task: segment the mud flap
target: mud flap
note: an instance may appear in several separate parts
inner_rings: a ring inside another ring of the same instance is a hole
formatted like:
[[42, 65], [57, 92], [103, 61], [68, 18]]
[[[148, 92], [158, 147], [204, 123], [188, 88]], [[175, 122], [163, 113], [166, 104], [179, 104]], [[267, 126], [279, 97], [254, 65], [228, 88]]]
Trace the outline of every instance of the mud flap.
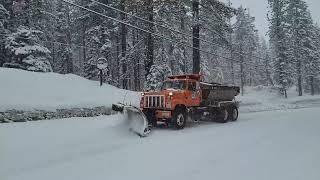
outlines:
[[121, 112], [125, 117], [125, 118], [128, 122], [129, 130], [141, 137], [145, 137], [149, 135], [151, 131], [151, 129], [149, 126], [148, 121], [146, 117], [142, 111], [138, 108], [133, 106], [129, 106], [121, 104], [113, 104], [112, 108], [114, 111]]

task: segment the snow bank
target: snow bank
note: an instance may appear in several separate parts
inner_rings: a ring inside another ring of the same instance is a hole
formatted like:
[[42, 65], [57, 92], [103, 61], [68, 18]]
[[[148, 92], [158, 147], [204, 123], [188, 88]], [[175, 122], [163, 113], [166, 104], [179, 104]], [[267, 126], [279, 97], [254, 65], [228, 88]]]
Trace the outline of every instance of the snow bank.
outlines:
[[320, 95], [313, 96], [309, 95], [305, 95], [301, 97], [297, 96], [297, 93], [294, 88], [289, 89], [288, 94], [289, 99], [286, 99], [282, 96], [281, 96], [276, 88], [270, 87], [260, 86], [255, 87], [245, 87], [245, 91], [244, 96], [239, 95], [236, 99], [240, 101], [240, 112], [249, 112], [270, 111], [279, 110], [294, 109], [310, 107], [320, 107]]
[[105, 84], [101, 88], [98, 82], [89, 80], [75, 75], [69, 74], [65, 75], [54, 73], [41, 73], [25, 71], [16, 69], [0, 68], [0, 111], [4, 111], [12, 109], [21, 110], [31, 110], [38, 109], [52, 111], [52, 110], [68, 108], [91, 108], [101, 106], [111, 107], [111, 103], [124, 102], [139, 105], [139, 93], [122, 90], [110, 85]]
[[[39, 73], [7, 68], [0, 68], [0, 112], [14, 109], [17, 110], [31, 111], [35, 109], [40, 110], [54, 111], [58, 109], [85, 108], [92, 108], [100, 106], [111, 107], [112, 103], [124, 102], [132, 105], [139, 106], [139, 93], [135, 92], [122, 90], [106, 84], [100, 87], [98, 82], [89, 80], [72, 74], [65, 75], [53, 73]], [[297, 96], [294, 88], [288, 91], [289, 99], [286, 99], [278, 94], [277, 90], [270, 87], [259, 86], [257, 87], [246, 87], [244, 96], [236, 97], [241, 103], [240, 112], [252, 112], [300, 108], [307, 107], [320, 106], [320, 96], [314, 96], [306, 95], [302, 97]]]

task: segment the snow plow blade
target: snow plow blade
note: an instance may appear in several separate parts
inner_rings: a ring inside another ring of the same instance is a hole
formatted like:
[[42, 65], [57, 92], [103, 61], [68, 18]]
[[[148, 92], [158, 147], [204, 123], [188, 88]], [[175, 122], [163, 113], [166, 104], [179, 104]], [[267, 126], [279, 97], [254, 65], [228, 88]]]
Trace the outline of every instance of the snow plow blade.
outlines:
[[149, 135], [151, 131], [151, 129], [149, 126], [148, 121], [146, 117], [142, 111], [138, 108], [133, 106], [130, 106], [122, 104], [113, 104], [112, 106], [112, 110], [122, 113], [127, 121], [128, 122], [129, 130], [141, 137], [145, 137]]

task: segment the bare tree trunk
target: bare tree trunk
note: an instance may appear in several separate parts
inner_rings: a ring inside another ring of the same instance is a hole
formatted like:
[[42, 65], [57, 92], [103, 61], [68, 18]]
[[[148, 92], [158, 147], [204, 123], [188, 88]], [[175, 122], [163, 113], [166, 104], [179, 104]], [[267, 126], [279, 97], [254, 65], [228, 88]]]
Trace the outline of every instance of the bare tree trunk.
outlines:
[[[134, 89], [135, 91], [139, 91], [140, 89], [140, 60], [139, 60], [140, 58], [135, 55], [134, 58], [134, 66], [135, 64], [134, 69]], [[133, 41], [132, 45], [134, 48], [136, 44], [137, 44], [139, 36], [138, 38], [138, 32], [136, 30], [132, 30], [132, 39]]]
[[240, 59], [242, 59], [241, 62], [240, 67], [241, 81], [241, 91], [243, 97], [244, 94], [244, 76], [243, 67], [244, 69], [243, 64], [243, 58]]
[[284, 92], [285, 98], [288, 98], [287, 93], [287, 91], [284, 87]]
[[193, 0], [192, 5], [193, 3], [193, 19], [194, 23], [193, 28], [193, 73], [198, 74], [200, 73], [200, 36], [200, 32], [199, 15], [199, 0]]
[[[298, 95], [301, 96], [302, 96], [302, 76], [301, 71], [302, 65], [301, 58], [297, 57], [299, 56], [297, 53], [297, 49], [296, 49], [299, 43], [297, 39], [298, 34], [297, 27], [297, 16], [294, 16], [295, 19], [294, 20], [295, 35], [293, 36], [295, 37], [294, 44], [294, 57], [296, 58], [297, 68], [296, 66], [297, 70], [297, 74], [298, 78], [297, 76], [298, 84]], [[298, 9], [296, 7], [295, 9], [295, 15], [299, 14], [298, 13]]]
[[[172, 73], [175, 73], [174, 69], [175, 71], [175, 62], [174, 58], [170, 58], [169, 61], [171, 62], [169, 62], [171, 70], [172, 70]], [[169, 57], [173, 57], [173, 54], [174, 48], [172, 44], [170, 44], [169, 47], [169, 53], [168, 51]]]
[[[180, 16], [180, 27], [183, 32], [185, 31], [185, 18], [184, 20], [186, 13], [186, 11], [183, 3], [180, 2], [180, 7], [182, 14]], [[183, 53], [183, 63], [181, 67], [182, 70], [186, 75], [187, 71], [187, 56], [185, 47], [183, 45], [182, 49]]]
[[[65, 72], [70, 73], [74, 73], [73, 62], [72, 54], [70, 54], [72, 53], [68, 54], [67, 61], [67, 71]], [[66, 35], [67, 35], [67, 39], [68, 47], [70, 50], [71, 52], [72, 50], [71, 46], [72, 40], [71, 29], [68, 29], [68, 31]], [[71, 22], [70, 11], [68, 6], [66, 6], [67, 20], [67, 24], [68, 24], [70, 28], [71, 26]]]
[[121, 80], [120, 77], [121, 73], [119, 72], [120, 66], [120, 57], [119, 59], [120, 53], [119, 38], [119, 36], [115, 36], [116, 40], [116, 52], [117, 64], [117, 68], [114, 68], [115, 71], [113, 73], [115, 77], [117, 77], [116, 83], [117, 81], [117, 87], [121, 88], [119, 87], [121, 87], [120, 80]]
[[[81, 64], [82, 69], [81, 70], [83, 74], [84, 70], [84, 63], [86, 63], [86, 25], [85, 20], [82, 20], [81, 28], [82, 38], [81, 36], [82, 40], [81, 42], [82, 44], [82, 49], [83, 51], [82, 56], [83, 56], [82, 58], [83, 60]], [[82, 7], [84, 4], [84, 0], [82, 0], [81, 3]]]
[[241, 93], [243, 97], [244, 93], [244, 85], [245, 81], [244, 72], [244, 64], [243, 66], [244, 61], [242, 45], [240, 45], [240, 73], [241, 89]]
[[[232, 34], [232, 30], [229, 34], [230, 51], [230, 55], [231, 61], [230, 60], [231, 72], [232, 83], [234, 86], [235, 82], [235, 76], [234, 69], [233, 54], [233, 49]], [[232, 27], [231, 16], [229, 19], [229, 23], [230, 27]], [[231, 7], [231, 2], [232, 1], [228, 0], [228, 6]]]
[[[145, 78], [149, 75], [152, 64], [153, 66], [154, 60], [154, 41], [153, 36], [150, 32], [147, 37], [147, 57], [145, 61]], [[153, 0], [147, 0], [148, 16], [148, 20], [152, 22], [154, 21], [153, 8]], [[154, 31], [154, 24], [150, 23], [149, 24], [149, 31], [153, 33]]]
[[232, 83], [234, 86], [235, 84], [235, 77], [234, 68], [233, 55], [233, 51], [231, 46], [231, 65], [230, 63], [231, 69]]
[[272, 81], [270, 70], [269, 72], [269, 68], [270, 58], [268, 54], [266, 57], [265, 66], [265, 70], [266, 70], [265, 74], [266, 72], [267, 83], [269, 86], [269, 82], [272, 86], [274, 86], [273, 79]]
[[311, 75], [310, 80], [311, 93], [312, 97], [315, 93], [314, 90], [314, 77], [312, 76]]
[[52, 68], [54, 72], [55, 70], [55, 43], [52, 43], [52, 53], [51, 51], [52, 57]]
[[302, 78], [301, 65], [301, 61], [299, 58], [298, 63], [298, 68], [297, 66], [298, 73], [297, 71], [298, 75], [298, 88], [299, 96], [302, 96], [303, 95], [302, 84]]
[[[124, 89], [128, 89], [128, 84], [127, 67], [127, 63], [125, 58], [126, 56], [127, 45], [127, 41], [126, 37], [127, 33], [126, 25], [125, 24], [121, 24], [121, 30], [120, 34], [121, 38], [121, 52], [122, 60], [121, 58], [122, 70], [122, 88]], [[120, 5], [120, 10], [125, 11], [126, 0], [121, 0]], [[126, 19], [126, 15], [123, 13], [121, 13], [120, 17], [122, 21], [125, 21]]]

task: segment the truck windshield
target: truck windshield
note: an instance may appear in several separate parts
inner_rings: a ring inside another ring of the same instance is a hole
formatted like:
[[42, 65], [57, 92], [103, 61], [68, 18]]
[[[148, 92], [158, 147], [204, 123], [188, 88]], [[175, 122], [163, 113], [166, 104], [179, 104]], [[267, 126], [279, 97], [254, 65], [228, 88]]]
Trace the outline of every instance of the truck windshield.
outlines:
[[164, 90], [169, 89], [173, 89], [182, 90], [186, 88], [186, 82], [183, 80], [177, 80], [175, 81], [165, 81], [163, 84], [161, 89]]

